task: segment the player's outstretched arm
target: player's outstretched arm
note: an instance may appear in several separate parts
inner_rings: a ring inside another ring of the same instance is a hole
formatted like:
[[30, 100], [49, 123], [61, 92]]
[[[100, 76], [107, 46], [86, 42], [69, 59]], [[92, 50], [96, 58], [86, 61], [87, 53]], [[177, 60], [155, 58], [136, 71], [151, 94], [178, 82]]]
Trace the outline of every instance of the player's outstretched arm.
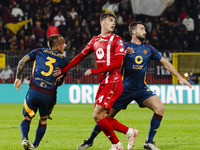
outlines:
[[181, 76], [171, 63], [164, 58], [162, 57], [160, 61], [164, 67], [174, 75], [176, 76], [180, 83], [180, 84], [184, 86], [185, 83], [189, 88], [192, 88], [191, 84]]
[[62, 74], [63, 75], [69, 71], [67, 70], [69, 70], [76, 65], [86, 57], [88, 55], [84, 55], [82, 52], [80, 53], [67, 65], [62, 69], [60, 68], [55, 68], [57, 69], [53, 72], [53, 76], [55, 77], [58, 76]]
[[21, 88], [22, 90], [22, 83], [21, 78], [23, 77], [21, 77], [23, 69], [26, 63], [30, 61], [30, 59], [29, 55], [25, 55], [19, 62], [17, 67], [16, 78], [14, 84], [14, 85], [17, 89], [18, 91], [20, 86]]

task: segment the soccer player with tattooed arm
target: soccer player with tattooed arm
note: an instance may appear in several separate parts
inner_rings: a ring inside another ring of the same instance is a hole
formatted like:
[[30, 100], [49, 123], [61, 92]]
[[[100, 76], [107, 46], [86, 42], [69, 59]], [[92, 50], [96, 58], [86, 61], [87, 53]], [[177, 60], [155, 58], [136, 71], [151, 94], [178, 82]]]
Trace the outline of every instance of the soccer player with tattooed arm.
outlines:
[[[57, 87], [63, 84], [64, 76], [54, 77], [52, 72], [58, 67], [63, 68], [67, 63], [66, 58], [62, 55], [66, 46], [64, 39], [61, 35], [56, 34], [50, 36], [47, 40], [47, 44], [49, 48], [38, 48], [32, 51], [26, 55], [19, 61], [17, 69], [16, 78], [14, 84], [18, 91], [21, 86], [22, 89], [22, 81], [21, 77], [23, 69], [28, 62], [34, 61], [32, 73], [31, 78], [29, 85], [30, 87], [25, 98], [24, 102], [23, 113], [24, 119], [21, 123], [20, 126], [22, 137], [22, 145], [25, 150], [36, 150], [39, 145], [46, 131], [47, 125], [47, 118], [51, 119], [50, 115], [56, 102]], [[29, 142], [28, 135], [32, 118], [34, 117], [39, 108], [39, 116], [40, 114], [39, 123], [36, 132], [34, 141], [32, 145]]]
[[67, 66], [62, 69], [58, 68], [54, 73], [55, 77], [56, 76], [67, 73], [66, 72], [70, 69], [76, 65], [88, 55], [93, 52], [95, 53], [96, 62], [97, 66], [97, 69], [88, 69], [85, 73], [86, 76], [92, 74], [98, 74], [98, 79], [100, 84], [96, 95], [95, 102], [93, 117], [98, 126], [104, 133], [108, 138], [112, 144], [110, 150], [124, 150], [124, 146], [120, 142], [115, 133], [114, 130], [123, 133], [127, 135], [128, 141], [128, 150], [132, 149], [134, 142], [135, 138], [138, 133], [137, 129], [130, 128], [120, 123], [115, 119], [111, 117], [106, 116], [109, 112], [114, 103], [120, 95], [122, 93], [123, 87], [121, 76], [120, 69], [122, 65], [124, 54], [125, 56], [123, 41], [119, 36], [112, 33], [115, 27], [116, 23], [116, 16], [111, 13], [104, 13], [100, 16], [101, 34], [92, 38], [90, 42], [87, 45]]

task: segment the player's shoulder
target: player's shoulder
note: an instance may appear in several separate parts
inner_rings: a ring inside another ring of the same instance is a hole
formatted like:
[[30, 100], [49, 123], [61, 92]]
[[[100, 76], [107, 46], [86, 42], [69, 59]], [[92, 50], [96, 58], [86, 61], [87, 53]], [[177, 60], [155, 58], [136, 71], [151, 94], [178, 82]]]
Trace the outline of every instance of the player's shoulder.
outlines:
[[142, 43], [141, 45], [143, 45], [143, 46], [152, 50], [156, 50], [157, 49], [153, 46], [149, 44]]
[[93, 36], [93, 37], [90, 41], [90, 42], [94, 42], [98, 41], [101, 37], [100, 35], [95, 35], [97, 36]]
[[116, 43], [123, 44], [123, 40], [122, 39], [119, 35], [114, 34], [113, 33], [114, 37], [113, 41]]
[[113, 34], [115, 39], [118, 40], [116, 39], [122, 40], [122, 39], [119, 35], [115, 34]]
[[124, 45], [130, 45], [132, 43], [130, 41], [126, 41], [125, 43], [124, 41]]
[[61, 54], [57, 52], [55, 52], [47, 48], [42, 48], [41, 50], [47, 58], [47, 56], [51, 56], [55, 58], [56, 59], [64, 59], [65, 57]]

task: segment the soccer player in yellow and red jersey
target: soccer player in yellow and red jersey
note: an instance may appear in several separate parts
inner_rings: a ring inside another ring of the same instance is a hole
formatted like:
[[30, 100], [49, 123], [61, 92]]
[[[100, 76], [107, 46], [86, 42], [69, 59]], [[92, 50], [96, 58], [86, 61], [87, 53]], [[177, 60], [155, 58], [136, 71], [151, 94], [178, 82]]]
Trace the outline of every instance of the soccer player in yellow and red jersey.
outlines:
[[116, 100], [120, 95], [122, 93], [123, 87], [121, 76], [120, 69], [122, 65], [123, 58], [125, 54], [123, 42], [119, 36], [112, 33], [115, 27], [116, 23], [116, 16], [110, 13], [104, 13], [100, 16], [101, 34], [92, 38], [92, 39], [82, 51], [82, 52], [75, 57], [65, 68], [61, 69], [57, 69], [54, 74], [56, 76], [61, 74], [65, 74], [68, 70], [77, 64], [90, 53], [94, 52], [96, 60], [97, 65], [97, 69], [88, 69], [85, 73], [85, 75], [98, 74], [99, 83], [100, 83], [95, 100], [95, 105], [94, 110], [93, 117], [95, 121], [103, 132], [108, 137], [112, 144], [110, 150], [124, 150], [124, 147], [115, 134], [114, 130], [121, 132], [127, 135], [129, 140], [128, 145], [129, 149], [131, 149], [134, 143], [135, 138], [138, 133], [137, 129], [128, 128], [128, 127], [120, 123], [115, 119], [110, 117], [106, 117], [106, 115], [109, 111]]

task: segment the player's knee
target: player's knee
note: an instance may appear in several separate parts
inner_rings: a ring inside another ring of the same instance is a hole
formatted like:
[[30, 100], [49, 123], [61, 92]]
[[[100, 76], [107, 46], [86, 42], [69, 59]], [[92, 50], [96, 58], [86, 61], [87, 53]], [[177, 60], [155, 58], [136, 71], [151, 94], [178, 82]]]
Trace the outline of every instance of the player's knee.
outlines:
[[165, 109], [164, 105], [163, 104], [157, 107], [156, 108], [154, 111], [155, 113], [160, 115], [163, 116]]
[[40, 116], [39, 120], [39, 124], [45, 125], [46, 123], [47, 125], [47, 118], [41, 118]]
[[95, 113], [94, 112], [93, 117], [95, 121], [96, 122], [100, 121], [102, 119], [100, 115]]
[[98, 120], [98, 115], [97, 114], [93, 114], [93, 117], [96, 123]]
[[32, 118], [28, 116], [24, 116], [24, 120], [32, 121], [31, 120]]

